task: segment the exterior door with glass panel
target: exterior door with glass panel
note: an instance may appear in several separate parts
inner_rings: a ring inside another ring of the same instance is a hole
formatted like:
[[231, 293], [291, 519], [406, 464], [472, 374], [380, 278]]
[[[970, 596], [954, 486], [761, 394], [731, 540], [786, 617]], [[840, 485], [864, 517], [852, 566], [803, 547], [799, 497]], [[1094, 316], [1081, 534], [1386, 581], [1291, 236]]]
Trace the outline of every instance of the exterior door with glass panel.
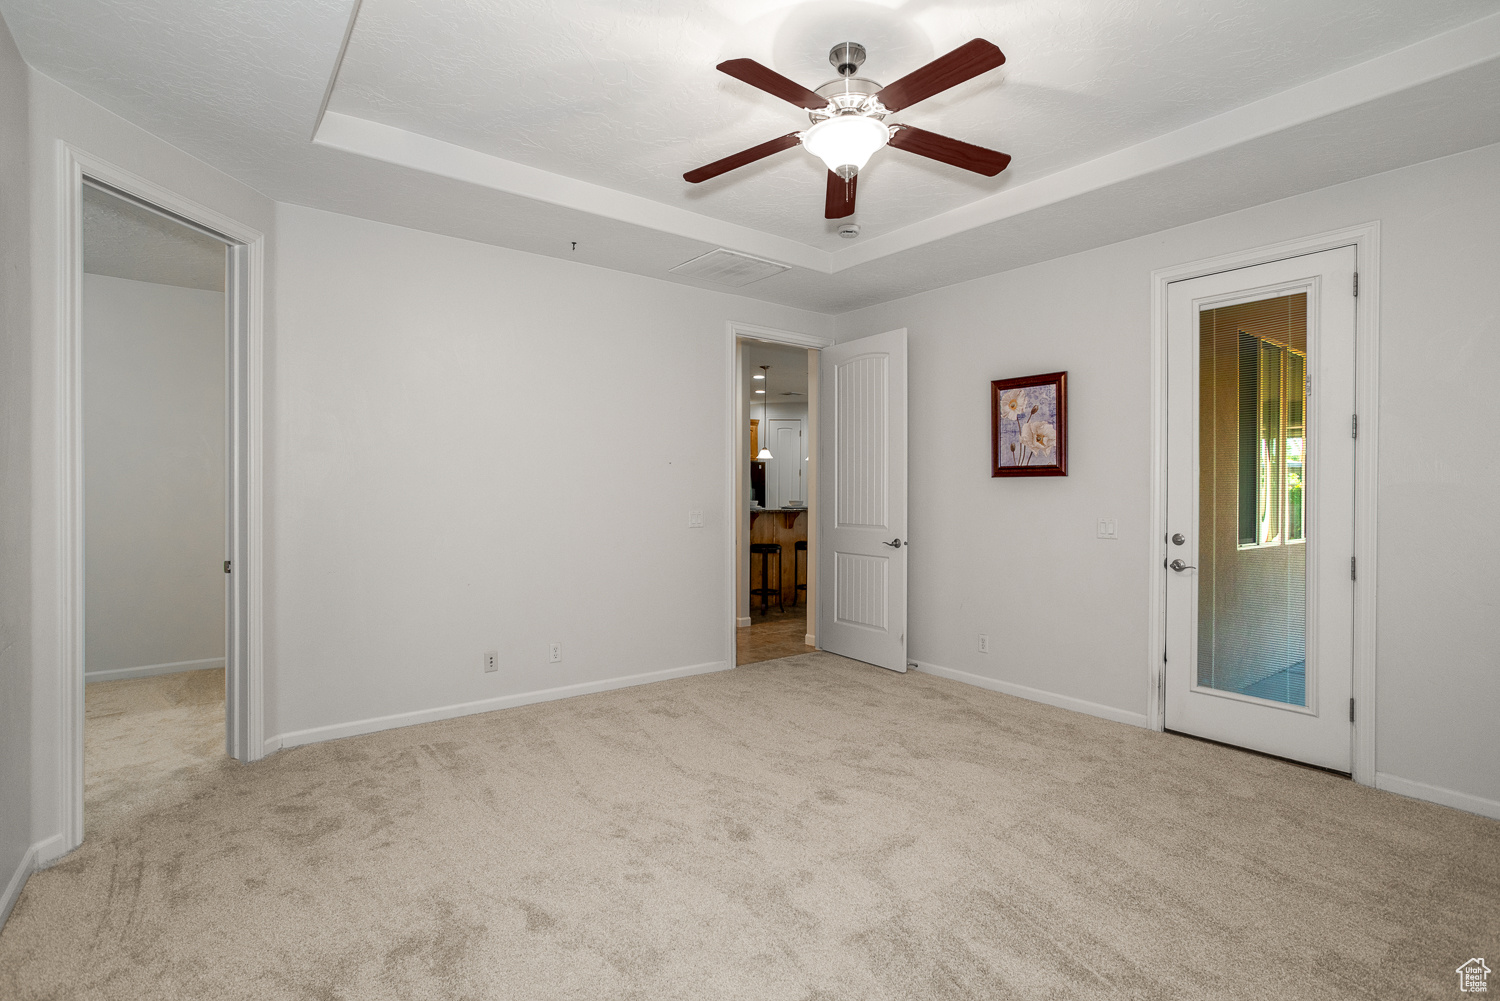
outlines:
[[1174, 283], [1168, 288], [1168, 351], [1167, 538], [1161, 542], [1167, 571], [1166, 728], [1346, 772], [1350, 770], [1353, 597], [1354, 392], [1355, 370], [1354, 247], [1348, 247]]

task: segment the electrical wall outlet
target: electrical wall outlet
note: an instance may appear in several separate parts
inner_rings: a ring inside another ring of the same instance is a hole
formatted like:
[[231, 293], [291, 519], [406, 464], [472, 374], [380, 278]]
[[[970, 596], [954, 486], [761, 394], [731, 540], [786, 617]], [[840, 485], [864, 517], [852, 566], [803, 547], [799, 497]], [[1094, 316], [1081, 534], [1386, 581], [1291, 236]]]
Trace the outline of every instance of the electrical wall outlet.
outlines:
[[691, 509], [688, 515], [688, 528], [704, 528], [704, 517], [702, 509]]
[[554, 642], [549, 645], [549, 663], [559, 663], [561, 659], [560, 643]]
[[982, 633], [978, 635], [978, 652], [986, 654], [989, 652], [989, 638], [987, 634]]
[[498, 672], [498, 651], [491, 651], [484, 654], [483, 663], [483, 671], [486, 673]]
[[1097, 538], [1104, 539], [1118, 540], [1118, 535], [1117, 520], [1112, 518], [1098, 519]]

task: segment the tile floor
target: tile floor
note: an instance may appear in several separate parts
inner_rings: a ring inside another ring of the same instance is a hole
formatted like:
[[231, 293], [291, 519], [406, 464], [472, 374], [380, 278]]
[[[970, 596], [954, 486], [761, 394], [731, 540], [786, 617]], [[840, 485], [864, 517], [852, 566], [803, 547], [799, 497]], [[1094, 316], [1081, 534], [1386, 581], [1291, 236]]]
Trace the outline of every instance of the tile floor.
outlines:
[[806, 645], [805, 638], [808, 631], [805, 606], [800, 606], [782, 611], [773, 608], [763, 617], [756, 608], [751, 614], [752, 626], [736, 629], [737, 665], [755, 663], [813, 652], [813, 648]]

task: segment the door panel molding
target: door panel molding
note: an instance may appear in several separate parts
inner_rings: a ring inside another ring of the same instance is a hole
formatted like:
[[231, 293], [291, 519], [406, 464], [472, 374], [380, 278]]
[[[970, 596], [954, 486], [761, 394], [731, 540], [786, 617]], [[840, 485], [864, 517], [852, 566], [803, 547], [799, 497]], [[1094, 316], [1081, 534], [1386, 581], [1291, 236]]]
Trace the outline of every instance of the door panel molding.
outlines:
[[1355, 442], [1354, 555], [1358, 563], [1354, 585], [1354, 628], [1352, 690], [1356, 711], [1352, 729], [1351, 777], [1361, 784], [1373, 786], [1376, 780], [1377, 610], [1377, 496], [1379, 421], [1379, 347], [1380, 223], [1370, 223], [1156, 270], [1151, 274], [1151, 389], [1150, 519], [1148, 552], [1147, 721], [1149, 728], [1163, 731], [1165, 722], [1166, 570], [1163, 562], [1166, 548], [1167, 360], [1167, 294], [1172, 283], [1344, 247], [1355, 247], [1359, 286], [1356, 300], [1355, 403], [1360, 428]]
[[908, 385], [908, 345], [905, 327], [841, 343], [822, 352], [820, 382], [826, 390], [820, 400], [821, 432], [831, 474], [821, 482], [820, 545], [822, 562], [833, 571], [819, 607], [819, 644], [822, 649], [902, 673], [907, 669], [907, 551]]

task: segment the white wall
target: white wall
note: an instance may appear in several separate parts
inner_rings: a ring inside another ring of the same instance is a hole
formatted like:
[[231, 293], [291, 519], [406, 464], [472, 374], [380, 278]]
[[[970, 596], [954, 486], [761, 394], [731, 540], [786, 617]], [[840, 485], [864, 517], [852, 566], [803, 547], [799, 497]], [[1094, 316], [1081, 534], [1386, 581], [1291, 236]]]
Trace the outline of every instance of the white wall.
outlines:
[[225, 531], [225, 309], [223, 293], [89, 274], [83, 280], [83, 394], [85, 550], [85, 665], [87, 678], [128, 676], [221, 665], [224, 657]]
[[28, 119], [29, 74], [4, 23], [0, 19], [0, 924], [5, 920], [25, 877], [31, 843], [31, 638], [30, 634], [31, 482], [31, 428], [30, 235]]
[[[72, 626], [63, 617], [61, 581], [69, 557], [63, 514], [69, 509], [62, 486], [68, 481], [61, 415], [70, 401], [58, 393], [65, 384], [67, 346], [59, 336], [60, 305], [68, 300], [59, 266], [62, 210], [59, 204], [62, 141], [266, 234], [267, 255], [275, 255], [273, 202], [245, 185], [195, 159], [39, 73], [29, 71], [30, 178], [32, 233], [30, 384], [31, 538], [31, 801], [32, 839], [42, 863], [56, 858], [66, 847], [63, 770], [68, 760], [60, 721], [72, 707], [64, 705], [66, 671], [62, 639]], [[274, 323], [267, 320], [266, 339], [274, 343]]]
[[[294, 206], [278, 207], [276, 397], [271, 484], [270, 658], [277, 676], [266, 732], [299, 741], [367, 728], [447, 706], [511, 699], [570, 685], [602, 685], [646, 673], [728, 665], [729, 401], [732, 355], [728, 319], [828, 336], [833, 320], [826, 316]], [[674, 388], [642, 400], [630, 387], [650, 383]], [[482, 654], [500, 652], [500, 671], [482, 674]], [[705, 529], [686, 527], [694, 507], [705, 511]], [[548, 664], [548, 643], [562, 643], [562, 663]]]
[[[1379, 558], [1378, 771], [1387, 785], [1494, 813], [1500, 810], [1500, 743], [1493, 739], [1500, 691], [1499, 529], [1494, 514], [1500, 479], [1493, 440], [1500, 381], [1500, 317], [1493, 291], [1500, 266], [1500, 146], [1492, 146], [1053, 261], [846, 314], [838, 318], [840, 340], [905, 326], [911, 337], [911, 654], [914, 659], [1140, 715], [1146, 710], [1150, 379], [1150, 271], [1376, 220], [1382, 228]], [[989, 379], [1068, 369], [1071, 474], [1065, 479], [993, 480], [988, 476]], [[1103, 516], [1119, 519], [1120, 542], [1096, 540], [1094, 522]], [[991, 654], [976, 653], [976, 633], [991, 635]]]

